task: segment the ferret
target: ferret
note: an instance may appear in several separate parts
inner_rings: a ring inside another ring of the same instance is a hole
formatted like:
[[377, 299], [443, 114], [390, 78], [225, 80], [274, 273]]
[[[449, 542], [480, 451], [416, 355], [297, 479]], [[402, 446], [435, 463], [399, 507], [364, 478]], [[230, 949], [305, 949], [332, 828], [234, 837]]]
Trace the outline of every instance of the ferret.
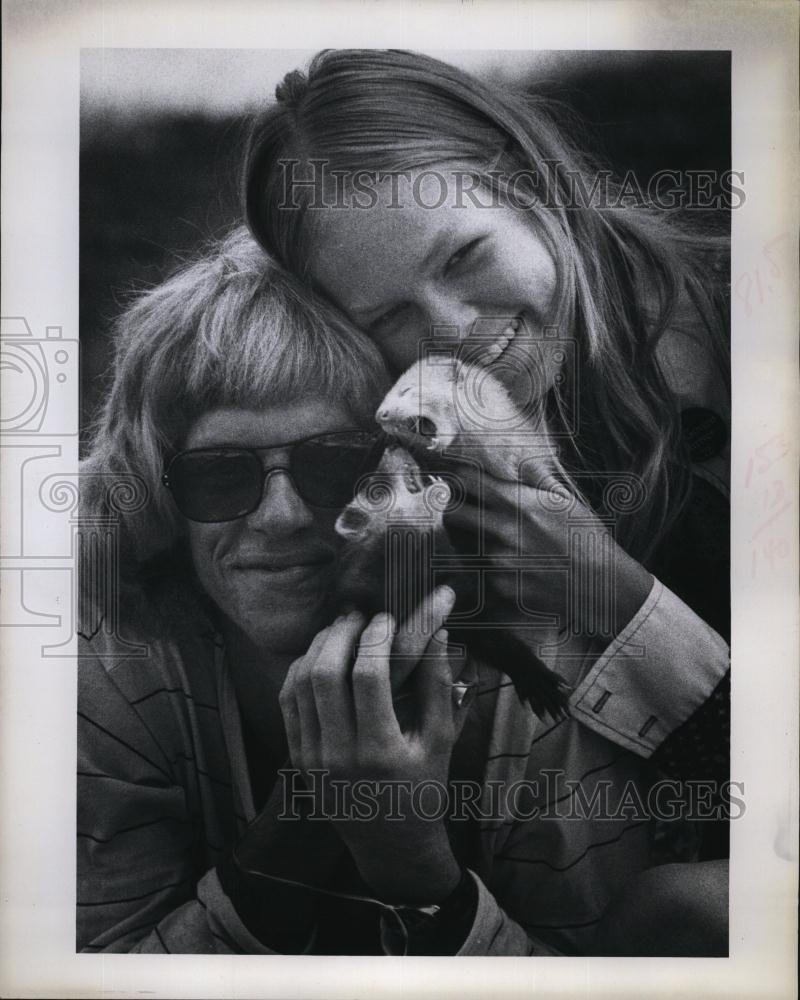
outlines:
[[378, 408], [375, 418], [385, 432], [407, 446], [415, 456], [423, 458], [425, 451], [441, 454], [446, 451], [479, 459], [487, 471], [500, 480], [523, 480], [530, 485], [555, 487], [551, 476], [553, 450], [546, 432], [541, 405], [533, 401], [525, 411], [515, 403], [504, 386], [487, 365], [471, 364], [454, 359], [432, 356], [417, 362], [398, 379]]
[[[453, 496], [445, 476], [423, 471], [410, 452], [397, 442], [387, 445], [377, 471], [365, 479], [352, 502], [341, 513], [334, 527], [345, 540], [340, 560], [338, 595], [341, 604], [351, 604], [368, 615], [387, 610], [401, 623], [433, 586], [448, 583], [456, 593], [454, 614], [479, 611], [467, 624], [448, 624], [451, 640], [509, 676], [521, 700], [526, 701], [540, 718], [549, 713], [554, 719], [566, 715], [567, 685], [503, 623], [502, 608], [487, 585], [481, 588], [477, 573], [460, 571], [459, 555], [445, 527], [445, 512]], [[454, 431], [448, 400], [431, 400], [418, 427], [441, 448]], [[406, 441], [413, 432], [392, 399], [408, 401], [413, 387], [404, 375], [378, 409], [378, 420], [385, 426], [393, 420]], [[431, 563], [435, 558], [447, 565], [434, 573]]]

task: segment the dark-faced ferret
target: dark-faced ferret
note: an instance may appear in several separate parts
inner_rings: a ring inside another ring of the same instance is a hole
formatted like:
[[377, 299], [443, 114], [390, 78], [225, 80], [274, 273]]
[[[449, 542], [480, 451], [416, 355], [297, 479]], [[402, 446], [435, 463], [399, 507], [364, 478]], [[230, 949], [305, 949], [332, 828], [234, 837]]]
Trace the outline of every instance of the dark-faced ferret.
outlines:
[[[524, 442], [506, 441], [500, 450], [481, 437], [478, 421], [458, 398], [468, 391], [470, 377], [480, 377], [484, 400], [493, 398], [493, 411], [499, 420], [516, 421], [515, 428], [520, 431], [519, 414], [500, 383], [455, 361], [450, 367], [440, 366], [436, 377], [422, 379], [420, 371], [410, 370], [397, 382], [378, 409], [377, 420], [396, 439], [387, 445], [377, 470], [364, 479], [353, 501], [343, 510], [336, 523], [336, 531], [345, 539], [338, 587], [341, 603], [350, 603], [369, 615], [389, 610], [397, 622], [405, 621], [423, 597], [439, 584], [449, 584], [457, 594], [452, 620], [447, 623], [452, 642], [465, 645], [467, 652], [502, 671], [512, 680], [517, 693], [541, 717], [548, 714], [555, 718], [566, 714], [567, 686], [507, 624], [501, 600], [492, 590], [490, 574], [463, 565], [463, 557], [447, 528], [447, 512], [458, 490], [457, 470], [440, 452], [460, 443], [481, 451], [489, 471], [508, 479], [524, 457]], [[421, 466], [414, 456], [424, 452], [436, 459]]]

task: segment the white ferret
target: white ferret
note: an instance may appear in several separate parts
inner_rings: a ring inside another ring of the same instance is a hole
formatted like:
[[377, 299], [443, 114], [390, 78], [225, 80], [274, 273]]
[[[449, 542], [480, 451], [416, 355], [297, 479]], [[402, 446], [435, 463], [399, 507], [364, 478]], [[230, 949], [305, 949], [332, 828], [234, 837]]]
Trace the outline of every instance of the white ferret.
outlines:
[[465, 363], [455, 359], [430, 357], [416, 363], [399, 378], [378, 407], [376, 418], [383, 429], [418, 454], [423, 449], [440, 454], [448, 451], [452, 454], [479, 459], [488, 472], [503, 480], [522, 480], [531, 485], [558, 489], [552, 475], [553, 447], [546, 432], [541, 405], [533, 400], [526, 410], [519, 407], [489, 366]]
[[[448, 481], [447, 464], [438, 454], [448, 448], [477, 449], [494, 474], [517, 479], [522, 462], [531, 456], [530, 438], [521, 426], [520, 415], [503, 387], [494, 377], [457, 362], [448, 367], [435, 365], [433, 377], [425, 379], [418, 364], [404, 374], [390, 391], [377, 411], [377, 420], [388, 433], [419, 453], [421, 439], [425, 448], [437, 453], [438, 473], [423, 469], [401, 443], [389, 443], [376, 472], [365, 479], [353, 501], [340, 513], [335, 529], [346, 540], [340, 560], [339, 599], [370, 614], [387, 609], [401, 622], [434, 585], [448, 583], [456, 593], [455, 615], [462, 614], [461, 624], [449, 624], [451, 638], [510, 677], [520, 697], [540, 716], [549, 713], [554, 719], [566, 713], [567, 690], [562, 680], [507, 626], [501, 604], [480, 574], [460, 571], [458, 546], [447, 530], [446, 515], [458, 476]], [[517, 443], [496, 445], [496, 436], [486, 434], [468, 396], [474, 387], [481, 393], [482, 405], [490, 407]], [[440, 568], [434, 573], [435, 556]]]

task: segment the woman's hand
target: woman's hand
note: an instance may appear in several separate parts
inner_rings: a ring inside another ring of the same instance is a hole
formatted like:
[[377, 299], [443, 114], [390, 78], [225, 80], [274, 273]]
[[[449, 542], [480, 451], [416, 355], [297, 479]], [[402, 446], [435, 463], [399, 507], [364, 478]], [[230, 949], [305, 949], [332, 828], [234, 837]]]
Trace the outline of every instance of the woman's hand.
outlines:
[[445, 515], [445, 526], [451, 538], [461, 551], [483, 555], [492, 569], [485, 580], [500, 597], [509, 616], [530, 624], [534, 615], [546, 615], [554, 627], [599, 643], [598, 653], [631, 620], [647, 598], [652, 585], [652, 576], [615, 542], [606, 524], [550, 477], [541, 477], [541, 485], [533, 486], [523, 482], [500, 480], [479, 466], [465, 463], [454, 471], [465, 491], [465, 502]]
[[[292, 763], [303, 773], [322, 771], [311, 778], [322, 783], [325, 811], [354, 858], [361, 875], [375, 893], [393, 902], [434, 903], [446, 897], [459, 881], [460, 869], [452, 854], [442, 818], [428, 819], [446, 794], [449, 763], [456, 732], [453, 715], [452, 675], [447, 653], [447, 635], [440, 627], [452, 608], [453, 595], [449, 588], [440, 588], [428, 599], [435, 635], [405, 633], [403, 656], [415, 661], [410, 687], [416, 715], [408, 728], [401, 728], [393, 705], [390, 666], [395, 633], [392, 617], [381, 613], [368, 622], [358, 611], [341, 617], [317, 635], [307, 653], [291, 666], [280, 696]], [[419, 798], [421, 782], [429, 789], [425, 797]]]

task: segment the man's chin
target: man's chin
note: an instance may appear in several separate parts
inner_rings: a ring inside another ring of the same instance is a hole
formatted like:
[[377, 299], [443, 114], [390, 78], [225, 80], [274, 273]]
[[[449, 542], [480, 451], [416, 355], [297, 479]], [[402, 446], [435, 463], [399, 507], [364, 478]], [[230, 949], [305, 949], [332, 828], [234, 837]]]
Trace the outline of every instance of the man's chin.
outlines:
[[329, 623], [331, 616], [321, 609], [314, 613], [301, 613], [295, 608], [283, 615], [272, 614], [269, 624], [257, 620], [239, 621], [239, 626], [245, 633], [253, 644], [265, 655], [300, 656], [306, 652], [316, 634]]

